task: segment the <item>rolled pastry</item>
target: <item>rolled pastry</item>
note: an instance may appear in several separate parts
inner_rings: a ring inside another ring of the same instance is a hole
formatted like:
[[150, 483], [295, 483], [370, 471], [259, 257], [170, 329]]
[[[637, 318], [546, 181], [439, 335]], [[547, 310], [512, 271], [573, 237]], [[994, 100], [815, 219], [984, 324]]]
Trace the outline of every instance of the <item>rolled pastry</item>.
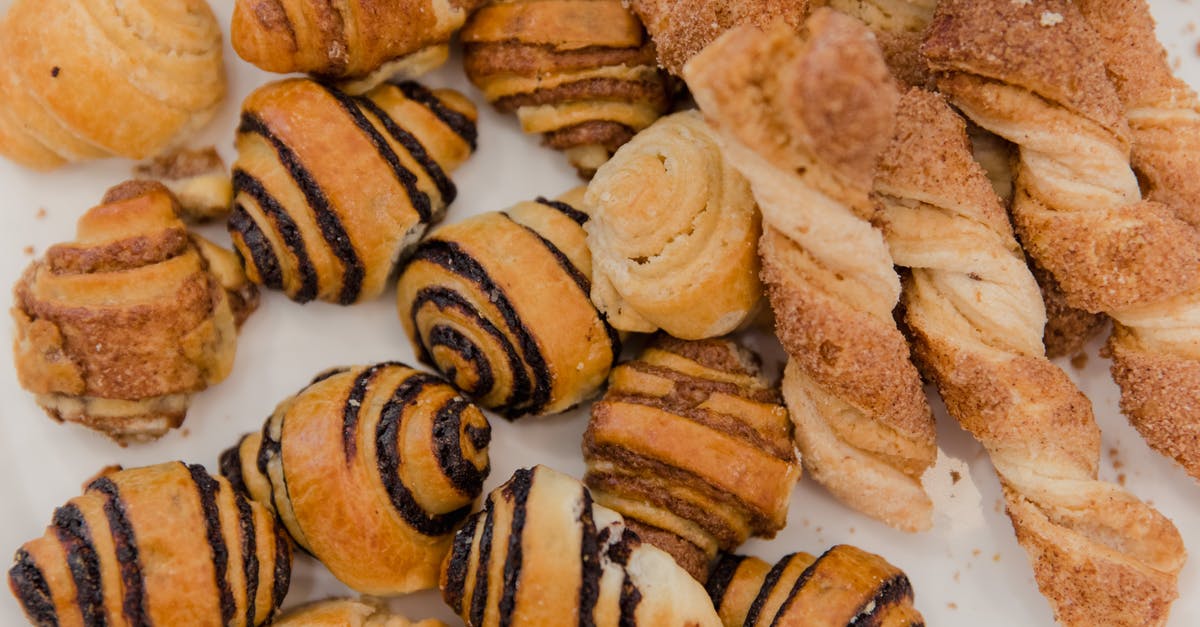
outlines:
[[330, 599], [309, 604], [290, 610], [271, 623], [275, 627], [448, 627], [445, 623], [432, 619], [413, 622], [402, 616], [388, 611], [382, 604], [348, 599]]
[[203, 222], [227, 216], [231, 205], [233, 193], [231, 180], [224, 162], [213, 146], [197, 150], [181, 149], [161, 155], [146, 163], [140, 164], [134, 170], [135, 179], [156, 181], [167, 187], [175, 196], [183, 219], [193, 222]]

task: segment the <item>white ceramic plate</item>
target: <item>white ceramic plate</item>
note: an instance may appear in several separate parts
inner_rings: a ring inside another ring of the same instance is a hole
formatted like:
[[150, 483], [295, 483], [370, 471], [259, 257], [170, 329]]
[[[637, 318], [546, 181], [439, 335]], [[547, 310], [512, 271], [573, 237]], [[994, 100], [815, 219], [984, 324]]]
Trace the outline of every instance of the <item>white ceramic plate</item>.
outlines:
[[[227, 381], [196, 397], [183, 428], [154, 443], [122, 449], [85, 428], [52, 423], [18, 385], [10, 358], [0, 354], [0, 552], [14, 551], [23, 542], [41, 534], [54, 508], [79, 493], [81, 483], [105, 465], [119, 463], [129, 467], [181, 459], [215, 468], [216, 456], [245, 432], [258, 429], [275, 404], [330, 366], [395, 359], [416, 363], [396, 316], [393, 291], [374, 302], [347, 308], [319, 303], [298, 306], [276, 292], [265, 292], [261, 307], [243, 327], [235, 369]], [[953, 423], [935, 399], [940, 446], [949, 456], [964, 460], [970, 475], [951, 490], [954, 497], [929, 533], [911, 535], [895, 531], [837, 503], [816, 484], [804, 478], [793, 496], [788, 526], [771, 542], [751, 541], [741, 550], [772, 560], [791, 551], [821, 552], [834, 543], [850, 543], [881, 554], [908, 573], [916, 593], [916, 604], [930, 625], [952, 624], [983, 626], [1053, 624], [1048, 605], [1036, 590], [1029, 565], [1002, 510], [997, 480], [983, 449]], [[493, 113], [463, 76], [457, 59], [424, 80], [430, 85], [458, 87], [480, 106], [479, 152], [453, 176], [460, 194], [447, 215], [449, 223], [540, 195], [552, 196], [580, 183], [559, 153], [540, 147], [536, 138], [521, 134], [514, 119]], [[39, 175], [0, 160], [0, 286], [12, 285], [29, 261], [53, 243], [72, 239], [75, 219], [129, 173], [132, 163], [112, 159]], [[1151, 452], [1118, 412], [1118, 393], [1094, 342], [1084, 369], [1062, 363], [1092, 400], [1104, 434], [1101, 478], [1118, 481], [1173, 519], [1193, 550], [1200, 550], [1200, 487], [1176, 466]], [[493, 417], [492, 473], [485, 487], [490, 491], [519, 467], [539, 462], [581, 477], [580, 438], [587, 421], [585, 409], [558, 416], [512, 423]], [[1183, 77], [1200, 88], [1200, 8], [1194, 0], [1151, 0], [1161, 36]], [[193, 145], [215, 144], [229, 163], [233, 161], [232, 138], [240, 102], [253, 88], [274, 78], [241, 61], [226, 44], [230, 91], [218, 116]], [[298, 555], [286, 606], [350, 592], [313, 560]], [[1200, 568], [1195, 557], [1182, 572], [1170, 626], [1200, 626]], [[458, 623], [433, 591], [395, 601], [413, 618], [431, 616]], [[22, 625], [22, 614], [11, 595], [0, 592], [0, 625]], [[229, 25], [232, 0], [212, 2], [223, 23]], [[229, 238], [221, 227], [208, 227], [203, 233], [227, 244]], [[12, 323], [4, 322], [4, 347], [11, 341]], [[758, 337], [752, 343], [769, 346], [771, 339]]]

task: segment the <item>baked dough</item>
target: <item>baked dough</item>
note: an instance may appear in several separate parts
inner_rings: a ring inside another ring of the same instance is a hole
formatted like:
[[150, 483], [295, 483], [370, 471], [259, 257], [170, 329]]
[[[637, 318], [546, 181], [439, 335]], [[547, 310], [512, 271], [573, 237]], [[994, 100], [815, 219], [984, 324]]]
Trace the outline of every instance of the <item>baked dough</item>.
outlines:
[[390, 612], [380, 603], [374, 603], [369, 600], [331, 599], [312, 603], [292, 609], [272, 622], [273, 627], [448, 627], [445, 623], [432, 619], [413, 622], [400, 615]]
[[233, 193], [229, 173], [223, 160], [213, 146], [201, 149], [181, 149], [168, 152], [134, 168], [134, 179], [156, 181], [168, 188], [176, 198], [181, 218], [193, 222], [205, 222], [226, 216], [231, 205]]
[[893, 75], [906, 86], [925, 86], [931, 79], [926, 63], [919, 52], [926, 28], [932, 19], [937, 0], [811, 0], [811, 8], [826, 6], [858, 19], [874, 32], [884, 57]]

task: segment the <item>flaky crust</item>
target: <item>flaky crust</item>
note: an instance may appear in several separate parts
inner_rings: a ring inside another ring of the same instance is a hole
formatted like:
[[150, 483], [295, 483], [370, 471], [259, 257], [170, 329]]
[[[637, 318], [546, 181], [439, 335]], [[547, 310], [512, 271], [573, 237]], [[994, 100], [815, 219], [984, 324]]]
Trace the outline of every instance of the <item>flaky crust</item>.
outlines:
[[924, 38], [924, 32], [933, 17], [936, 0], [810, 0], [813, 8], [827, 6], [860, 20], [875, 33], [882, 52], [892, 74], [906, 86], [926, 86], [931, 78], [928, 68], [920, 53], [920, 46]]
[[872, 34], [854, 19], [824, 8], [811, 16], [802, 39], [781, 23], [764, 32], [747, 26], [732, 30], [687, 64], [683, 73], [702, 110], [720, 132], [727, 157], [747, 176], [763, 214], [764, 232], [759, 249], [778, 334], [790, 356], [783, 387], [805, 466], [813, 477], [850, 505], [903, 530], [923, 530], [931, 525], [932, 504], [918, 480], [935, 459], [933, 423], [917, 371], [910, 361], [908, 345], [892, 317], [901, 286], [881, 234], [869, 222], [873, 210], [869, 196], [876, 158], [890, 137], [897, 94]]
[[403, 616], [390, 612], [382, 603], [374, 603], [369, 600], [331, 599], [307, 604], [290, 610], [271, 623], [274, 627], [449, 627], [444, 623], [434, 619], [429, 619], [413, 622]]
[[181, 218], [191, 222], [203, 222], [224, 217], [228, 214], [233, 195], [232, 186], [226, 165], [213, 146], [200, 149], [181, 149], [169, 151], [135, 167], [134, 178], [141, 180], [157, 181], [169, 189], [178, 201], [178, 207]]

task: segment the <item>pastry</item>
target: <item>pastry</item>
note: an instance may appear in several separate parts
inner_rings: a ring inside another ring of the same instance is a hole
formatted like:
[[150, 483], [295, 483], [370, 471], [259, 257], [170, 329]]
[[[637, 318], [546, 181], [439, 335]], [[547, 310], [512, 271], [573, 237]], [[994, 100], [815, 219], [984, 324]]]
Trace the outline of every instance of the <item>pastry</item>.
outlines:
[[365, 93], [390, 77], [413, 78], [443, 64], [449, 55], [449, 40], [480, 0], [348, 0], [344, 2], [330, 2], [326, 0], [236, 0], [231, 29], [231, 38], [234, 49], [241, 58], [266, 71], [280, 73], [306, 72], [327, 80], [342, 81], [341, 88], [356, 94]]
[[589, 299], [592, 265], [583, 227], [589, 216], [578, 209], [583, 192], [582, 187], [554, 200], [524, 201], [503, 212], [487, 213], [438, 229], [418, 247], [399, 278], [397, 289], [398, 314], [419, 359], [440, 369], [460, 389], [477, 403], [510, 419], [561, 412], [596, 393], [620, 352], [620, 338]]
[[923, 617], [913, 606], [913, 589], [906, 575], [881, 557], [848, 545], [836, 545], [818, 557], [800, 552], [786, 555], [773, 565], [754, 557], [724, 554], [715, 566], [707, 588], [725, 627], [765, 627], [777, 625], [804, 625], [810, 627], [847, 627], [861, 625], [873, 625], [881, 627], [920, 627], [924, 625]]
[[475, 109], [462, 95], [451, 90], [431, 91], [416, 83], [384, 84], [357, 98], [308, 79], [291, 79], [262, 86], [245, 100], [237, 138], [238, 158], [233, 167], [234, 205], [228, 222], [234, 244], [253, 282], [285, 291], [290, 298], [301, 303], [316, 299], [346, 305], [375, 298], [385, 289], [396, 265], [415, 245], [430, 224], [439, 221], [457, 192], [447, 174], [468, 158], [476, 146]]
[[214, 148], [210, 146], [199, 150], [180, 149], [159, 156], [148, 162], [138, 165], [134, 171], [135, 179], [156, 181], [167, 187], [177, 199], [182, 219], [194, 222], [203, 222], [227, 216], [232, 200], [232, 184], [224, 162]]
[[462, 31], [466, 74], [492, 105], [502, 112], [515, 112], [525, 133], [543, 133], [546, 146], [565, 151], [571, 164], [587, 179], [621, 145], [664, 113], [670, 105], [670, 96], [664, 76], [655, 67], [654, 50], [637, 18], [618, 0], [494, 0], [473, 13]]
[[242, 497], [222, 478], [210, 476], [202, 466], [173, 462], [153, 466], [108, 472], [88, 483], [84, 493], [56, 509], [44, 536], [27, 542], [18, 550], [8, 574], [9, 586], [31, 623], [38, 625], [259, 625], [269, 623], [289, 588], [292, 547], [266, 509]]
[[221, 472], [238, 488], [274, 511], [297, 544], [322, 562], [338, 579], [356, 591], [376, 595], [393, 595], [436, 586], [438, 563], [449, 546], [454, 529], [469, 514], [490, 469], [487, 449], [491, 431], [485, 416], [440, 378], [391, 361], [368, 366], [337, 368], [321, 374], [296, 395], [280, 403], [259, 433], [249, 434], [220, 457]]
[[764, 231], [759, 250], [778, 335], [790, 357], [783, 388], [805, 469], [844, 503], [897, 528], [911, 532], [931, 527], [932, 504], [919, 479], [936, 458], [933, 421], [918, 374], [892, 312], [900, 297], [900, 281], [881, 233], [872, 226], [873, 206], [869, 197], [876, 159], [890, 138], [898, 95], [872, 33], [854, 19], [825, 8], [813, 12], [800, 37], [782, 22], [762, 31], [748, 25], [731, 30], [686, 64], [683, 74], [703, 112], [719, 132], [726, 156], [748, 178], [763, 215]]
[[590, 219], [585, 225], [593, 261], [592, 300], [615, 328], [625, 331], [650, 332], [660, 329], [680, 339], [699, 339], [720, 336], [735, 330], [751, 317], [762, 294], [756, 244], [761, 232], [759, 214], [747, 182], [722, 156], [714, 134], [696, 111], [687, 111], [662, 118], [619, 149], [590, 182], [584, 203]]
[[79, 219], [76, 241], [50, 247], [43, 258], [30, 264], [14, 288], [15, 354], [16, 370], [22, 387], [37, 395], [37, 403], [54, 419], [81, 423], [123, 443], [156, 439], [182, 422], [192, 395], [226, 378], [234, 361], [238, 325], [257, 305], [257, 292], [246, 280], [232, 254], [189, 232], [175, 215], [171, 193], [157, 183], [127, 182], [108, 191], [101, 205], [91, 209]]
[[1032, 0], [1027, 4], [998, 3], [994, 6], [957, 2], [941, 5], [923, 50], [939, 74], [938, 85], [969, 118], [1020, 146], [1012, 214], [1025, 250], [1059, 282], [1071, 305], [1108, 314], [1115, 322], [1109, 341], [1114, 377], [1122, 389], [1122, 409], [1154, 449], [1178, 461], [1194, 477], [1200, 478], [1200, 415], [1190, 409], [1200, 404], [1200, 234], [1166, 205], [1142, 197], [1138, 179], [1130, 165], [1131, 134], [1119, 96], [1108, 78], [1102, 55], [1102, 42], [1073, 4], [1064, 0]]
[[937, 0], [810, 0], [812, 8], [826, 6], [859, 19], [874, 32], [888, 66], [894, 76], [905, 85], [923, 86], [930, 80], [928, 69], [919, 51], [925, 30], [932, 19]]
[[1046, 360], [1041, 337], [1045, 316], [1037, 283], [1029, 272], [1006, 215], [981, 169], [972, 159], [963, 122], [941, 97], [915, 88], [901, 98], [894, 139], [883, 156], [874, 189], [882, 210], [880, 220], [897, 265], [912, 269], [904, 291], [904, 306], [916, 353], [940, 389], [950, 414], [985, 446], [999, 475], [1013, 529], [1033, 562], [1035, 577], [1063, 625], [1137, 625], [1161, 623], [1176, 593], [1176, 579], [1186, 554], [1179, 533], [1168, 519], [1115, 484], [1097, 480], [1101, 438], [1088, 400], [1063, 371]]
[[0, 134], [0, 154], [22, 165], [47, 170], [71, 162], [115, 156], [144, 159], [176, 144], [208, 121], [225, 94], [225, 83], [220, 26], [204, 0], [15, 0], [0, 25]]
[[543, 466], [517, 470], [511, 479], [488, 495], [484, 510], [471, 516], [457, 535], [443, 566], [441, 585], [444, 601], [470, 626], [575, 624], [614, 627], [678, 625], [715, 627], [721, 624], [703, 587], [672, 561], [670, 556], [638, 538], [615, 512], [594, 504], [586, 488], [574, 479]]
[[308, 604], [289, 611], [271, 623], [275, 627], [447, 627], [443, 622], [432, 619], [413, 622], [400, 615], [390, 612], [381, 604], [376, 604], [366, 600], [360, 601], [345, 599], [332, 599]]

